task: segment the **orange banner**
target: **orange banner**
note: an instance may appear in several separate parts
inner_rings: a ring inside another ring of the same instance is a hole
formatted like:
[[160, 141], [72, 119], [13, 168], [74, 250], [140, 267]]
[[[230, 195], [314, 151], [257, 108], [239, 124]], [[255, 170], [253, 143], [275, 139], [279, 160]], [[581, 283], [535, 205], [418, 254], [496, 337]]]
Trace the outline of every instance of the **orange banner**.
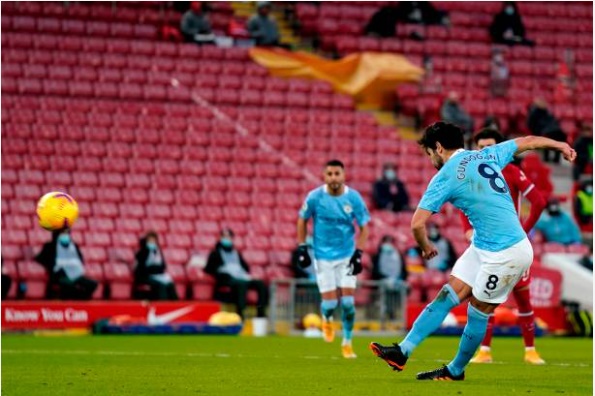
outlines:
[[292, 52], [278, 48], [272, 49], [255, 47], [250, 50], [250, 55], [255, 62], [268, 69], [272, 75], [286, 78], [297, 77], [323, 80], [329, 82], [337, 92], [350, 95], [359, 103], [371, 105], [381, 105], [386, 94], [392, 94], [399, 83], [419, 82], [423, 75], [423, 70], [410, 62], [404, 56], [395, 54], [366, 52], [349, 55], [339, 60], [330, 60], [305, 52]]

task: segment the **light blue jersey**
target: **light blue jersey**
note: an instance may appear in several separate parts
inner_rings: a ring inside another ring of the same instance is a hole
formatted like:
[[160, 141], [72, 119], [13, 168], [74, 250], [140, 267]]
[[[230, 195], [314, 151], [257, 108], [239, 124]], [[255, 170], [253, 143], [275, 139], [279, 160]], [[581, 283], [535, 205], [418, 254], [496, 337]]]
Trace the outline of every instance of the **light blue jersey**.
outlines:
[[479, 249], [495, 252], [506, 249], [527, 237], [522, 228], [507, 185], [501, 171], [507, 164], [511, 162], [518, 147], [515, 141], [511, 140], [476, 151], [460, 150], [454, 153], [439, 172], [432, 179], [419, 204], [419, 208], [434, 212], [438, 212], [444, 203], [449, 202], [462, 211], [468, 218], [474, 229], [474, 233], [472, 243]]
[[355, 234], [354, 219], [360, 227], [370, 222], [370, 216], [367, 208], [360, 194], [356, 191], [346, 186], [344, 193], [340, 196], [332, 196], [326, 191], [328, 186], [324, 185], [311, 191], [308, 195], [299, 213], [300, 218], [307, 220], [313, 217], [314, 257], [319, 260], [337, 260], [351, 257], [355, 249]]

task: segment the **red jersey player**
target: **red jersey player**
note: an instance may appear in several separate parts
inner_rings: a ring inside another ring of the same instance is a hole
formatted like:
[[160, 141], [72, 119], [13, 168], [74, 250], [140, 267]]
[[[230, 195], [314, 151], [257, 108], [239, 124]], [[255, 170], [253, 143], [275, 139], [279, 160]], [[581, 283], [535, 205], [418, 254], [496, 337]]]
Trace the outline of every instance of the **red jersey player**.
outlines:
[[[528, 179], [520, 168], [513, 164], [509, 164], [501, 171], [509, 188], [513, 200], [520, 217], [521, 199], [524, 195], [531, 204], [530, 214], [522, 224], [524, 229], [527, 233], [532, 229], [546, 205], [546, 201], [535, 187], [532, 181]], [[534, 342], [534, 333], [535, 329], [533, 309], [530, 300], [530, 274], [528, 270], [517, 284], [513, 290], [513, 294], [518, 306], [518, 320], [521, 328], [525, 346], [525, 362], [533, 364], [545, 364], [535, 349]], [[487, 330], [479, 351], [470, 362], [477, 363], [492, 363], [491, 348], [491, 343], [494, 321], [494, 316], [490, 315]], [[489, 129], [483, 129], [474, 136], [474, 141], [478, 149], [497, 144], [505, 140], [497, 130]], [[471, 240], [473, 233], [472, 226], [466, 217], [461, 212], [461, 216], [466, 237]]]

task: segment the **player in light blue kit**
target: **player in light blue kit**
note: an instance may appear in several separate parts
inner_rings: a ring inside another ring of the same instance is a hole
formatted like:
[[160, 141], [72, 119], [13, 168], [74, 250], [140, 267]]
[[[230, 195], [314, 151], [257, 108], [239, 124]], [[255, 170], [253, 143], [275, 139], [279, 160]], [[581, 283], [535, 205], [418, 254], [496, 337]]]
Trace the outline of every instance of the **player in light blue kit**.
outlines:
[[418, 345], [438, 328], [451, 309], [469, 297], [467, 322], [455, 357], [449, 364], [435, 370], [419, 373], [416, 379], [425, 380], [463, 380], [465, 368], [483, 339], [487, 327], [488, 317], [500, 303], [504, 301], [524, 272], [531, 265], [533, 258], [532, 248], [521, 225], [501, 170], [512, 160], [514, 155], [529, 150], [543, 148], [559, 150], [569, 162], [575, 159], [576, 153], [568, 144], [542, 137], [532, 136], [511, 140], [476, 151], [464, 151], [463, 132], [458, 126], [442, 122], [438, 122], [428, 127], [419, 143], [439, 172], [433, 177], [414, 214], [411, 225], [414, 236], [426, 259], [437, 256], [437, 250], [427, 238], [426, 225], [432, 214], [438, 212], [444, 203], [449, 202], [465, 213], [475, 230], [471, 245], [455, 263], [449, 281], [415, 321], [411, 330], [400, 344], [385, 346], [375, 343], [370, 344], [372, 352], [387, 362], [394, 370], [402, 371], [407, 360]]
[[[368, 238], [368, 224], [370, 217], [368, 210], [360, 194], [344, 184], [345, 180], [344, 164], [337, 160], [332, 160], [326, 163], [324, 170], [324, 185], [310, 191], [300, 211], [297, 225], [298, 249], [296, 257], [299, 265], [304, 269], [312, 264], [305, 241], [307, 230], [307, 221], [313, 217], [313, 236], [314, 262], [318, 287], [322, 298], [321, 308], [323, 319], [323, 335], [326, 342], [334, 341], [333, 314], [338, 305], [338, 290], [340, 288], [343, 330], [342, 353], [345, 358], [356, 358], [352, 345], [352, 333], [355, 317], [355, 309], [354, 294], [356, 286], [356, 275], [362, 271], [362, 253]], [[361, 228], [356, 242], [354, 222]]]

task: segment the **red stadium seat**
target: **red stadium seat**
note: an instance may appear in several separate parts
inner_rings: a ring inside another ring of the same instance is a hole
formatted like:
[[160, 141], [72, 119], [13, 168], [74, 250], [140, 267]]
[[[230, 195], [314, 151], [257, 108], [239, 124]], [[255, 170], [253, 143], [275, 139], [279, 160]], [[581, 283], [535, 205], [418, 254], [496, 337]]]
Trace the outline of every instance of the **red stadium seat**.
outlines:
[[109, 295], [111, 299], [118, 300], [127, 300], [131, 298], [132, 282], [132, 274], [127, 264], [112, 262], [104, 265], [103, 270], [106, 283], [109, 287]]

